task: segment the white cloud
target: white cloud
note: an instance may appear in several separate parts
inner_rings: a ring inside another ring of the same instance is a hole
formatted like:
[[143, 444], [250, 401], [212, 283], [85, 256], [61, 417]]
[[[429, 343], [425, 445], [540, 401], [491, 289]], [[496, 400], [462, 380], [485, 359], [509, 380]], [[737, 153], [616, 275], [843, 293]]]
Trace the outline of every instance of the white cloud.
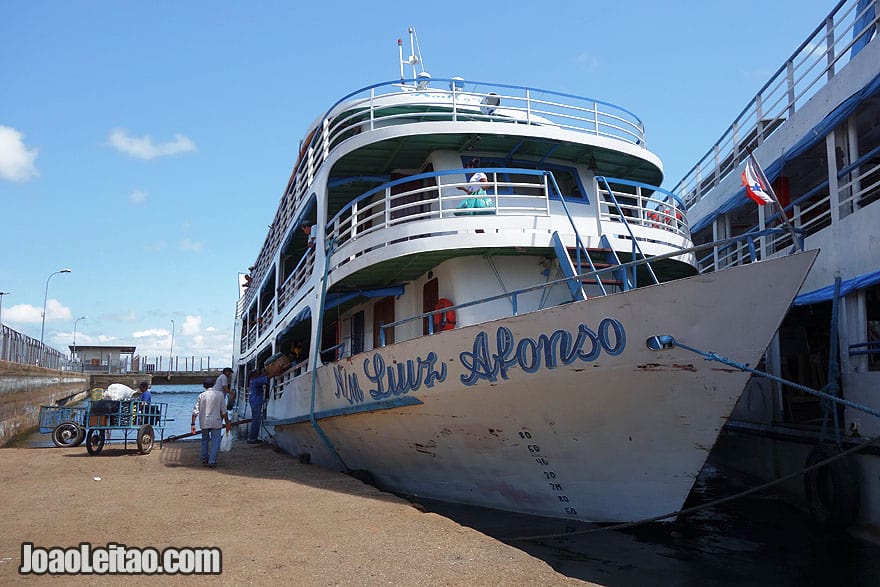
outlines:
[[185, 336], [198, 336], [201, 332], [201, 316], [196, 316], [188, 315], [185, 319], [181, 332]]
[[128, 199], [131, 204], [136, 205], [142, 204], [146, 201], [147, 197], [147, 193], [141, 190], [134, 190], [129, 194]]
[[191, 241], [190, 239], [184, 239], [180, 241], [180, 249], [184, 251], [189, 251], [198, 252], [204, 249], [204, 243], [202, 242]]
[[132, 336], [137, 339], [141, 338], [150, 337], [165, 337], [170, 335], [170, 331], [163, 329], [149, 329], [147, 330], [132, 332]]
[[[4, 308], [2, 314], [3, 320], [10, 323], [42, 323], [42, 308], [37, 307], [27, 304], [19, 304], [8, 309]], [[48, 299], [46, 305], [46, 322], [59, 321], [68, 321], [72, 320], [72, 312], [55, 299]]]
[[23, 141], [23, 134], [15, 129], [7, 126], [0, 125], [0, 179], [17, 182], [25, 182], [40, 175], [34, 163], [39, 151], [36, 147], [29, 150]]
[[158, 144], [154, 144], [150, 134], [142, 137], [130, 137], [126, 129], [113, 129], [108, 138], [110, 144], [119, 151], [137, 158], [148, 160], [158, 157], [190, 152], [197, 150], [196, 144], [189, 138], [180, 134], [176, 134], [173, 141]]

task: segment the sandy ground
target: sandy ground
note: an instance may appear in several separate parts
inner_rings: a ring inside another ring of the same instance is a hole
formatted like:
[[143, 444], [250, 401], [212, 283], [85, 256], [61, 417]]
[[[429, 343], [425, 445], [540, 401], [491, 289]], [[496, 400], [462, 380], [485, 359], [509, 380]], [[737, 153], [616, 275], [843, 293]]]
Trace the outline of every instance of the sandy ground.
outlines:
[[380, 491], [346, 475], [303, 464], [264, 445], [248, 445], [239, 441], [230, 453], [221, 453], [216, 470], [199, 466], [197, 442], [167, 443], [146, 456], [108, 444], [101, 455], [91, 457], [84, 448], [0, 449], [0, 487], [4, 501], [0, 518], [0, 583], [52, 581], [55, 585], [108, 583], [155, 584], [170, 577], [142, 576], [35, 577], [19, 575], [22, 542], [31, 542], [38, 547], [121, 544], [134, 547], [216, 546], [223, 550], [221, 577], [173, 577], [173, 583], [340, 585], [585, 585], [582, 581], [562, 576], [541, 560], [433, 513], [422, 513], [406, 501]]

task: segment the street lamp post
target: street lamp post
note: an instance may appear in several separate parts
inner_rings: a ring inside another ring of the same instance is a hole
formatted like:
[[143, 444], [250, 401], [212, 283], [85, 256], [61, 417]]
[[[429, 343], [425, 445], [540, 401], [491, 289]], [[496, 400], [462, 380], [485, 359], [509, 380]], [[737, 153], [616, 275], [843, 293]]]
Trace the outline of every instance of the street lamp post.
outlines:
[[46, 282], [44, 297], [44, 303], [42, 315], [41, 335], [40, 342], [40, 357], [39, 361], [42, 365], [44, 361], [45, 353], [45, 347], [43, 342], [44, 338], [45, 321], [49, 283], [52, 277], [57, 274], [70, 273], [72, 269], [66, 268], [54, 272], [49, 275]]
[[76, 334], [77, 326], [78, 322], [87, 318], [85, 315], [81, 317], [76, 319], [74, 324], [73, 337], [73, 348], [74, 360], [77, 360]]
[[171, 342], [169, 354], [168, 379], [170, 379], [171, 372], [173, 363], [173, 348], [175, 325], [173, 318], [171, 321], [172, 330], [171, 337]]
[[11, 292], [6, 292], [0, 291], [0, 360], [3, 360], [3, 345], [4, 339], [3, 341], [2, 326], [2, 302], [3, 296], [7, 295]]

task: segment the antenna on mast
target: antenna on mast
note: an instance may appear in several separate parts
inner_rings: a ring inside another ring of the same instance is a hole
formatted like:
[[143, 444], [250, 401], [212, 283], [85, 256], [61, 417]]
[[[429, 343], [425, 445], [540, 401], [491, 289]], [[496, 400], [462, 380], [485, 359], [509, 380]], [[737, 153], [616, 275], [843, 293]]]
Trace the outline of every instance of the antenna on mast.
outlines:
[[431, 77], [425, 72], [422, 60], [421, 53], [415, 28], [411, 26], [407, 29], [410, 37], [410, 54], [405, 60], [403, 56], [402, 41], [399, 37], [398, 42], [400, 65], [400, 71], [401, 83], [403, 83], [405, 76], [404, 66], [408, 65], [412, 67], [412, 79], [420, 78], [417, 66], [422, 65], [421, 72], [424, 76]]

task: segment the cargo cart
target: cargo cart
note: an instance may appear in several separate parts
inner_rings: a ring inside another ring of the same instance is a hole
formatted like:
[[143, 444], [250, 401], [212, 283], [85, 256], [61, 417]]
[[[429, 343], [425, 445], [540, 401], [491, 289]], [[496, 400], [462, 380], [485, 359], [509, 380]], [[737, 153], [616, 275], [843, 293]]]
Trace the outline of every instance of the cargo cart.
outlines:
[[40, 406], [39, 423], [39, 432], [45, 434], [51, 434], [53, 442], [57, 447], [75, 447], [82, 443], [86, 437], [85, 419], [88, 409], [87, 405], [65, 406], [44, 406]]
[[123, 438], [125, 450], [131, 435], [140, 453], [146, 455], [152, 450], [158, 432], [161, 444], [163, 438], [168, 404], [164, 403], [149, 403], [134, 399], [127, 400], [93, 400], [89, 402], [85, 418], [85, 438], [86, 448], [89, 454], [96, 455], [102, 451], [106, 440]]

